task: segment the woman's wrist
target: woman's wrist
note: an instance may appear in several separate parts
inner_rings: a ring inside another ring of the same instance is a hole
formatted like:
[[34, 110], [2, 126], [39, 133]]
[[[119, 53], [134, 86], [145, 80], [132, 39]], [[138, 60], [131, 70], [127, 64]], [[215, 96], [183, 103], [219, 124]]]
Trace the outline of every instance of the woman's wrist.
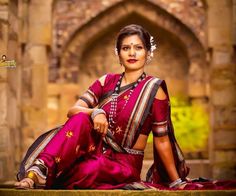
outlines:
[[37, 183], [38, 183], [38, 178], [35, 172], [31, 171], [29, 171], [26, 176], [26, 178], [31, 178], [29, 179], [33, 180], [34, 184]]
[[94, 119], [97, 115], [102, 114], [106, 115], [106, 112], [102, 109], [96, 109], [98, 108], [92, 110], [94, 111], [91, 113], [91, 117], [93, 121]]
[[35, 172], [31, 171], [28, 171], [25, 177], [21, 182], [23, 183], [27, 183], [28, 185], [28, 186], [24, 188], [35, 188], [35, 186], [38, 182], [38, 178]]

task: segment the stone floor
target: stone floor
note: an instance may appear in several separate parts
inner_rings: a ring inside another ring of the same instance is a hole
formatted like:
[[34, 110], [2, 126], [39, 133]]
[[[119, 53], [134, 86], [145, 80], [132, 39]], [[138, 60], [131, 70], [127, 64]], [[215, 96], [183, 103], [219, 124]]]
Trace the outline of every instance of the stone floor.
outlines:
[[0, 196], [49, 196], [47, 195], [54, 196], [114, 196], [136, 196], [140, 195], [145, 196], [188, 196], [234, 196], [236, 195], [236, 190], [218, 191], [213, 190], [201, 191], [155, 191], [151, 190], [147, 191], [143, 191], [111, 190], [24, 190], [8, 189], [0, 188]]
[[[13, 181], [6, 183], [0, 185], [0, 196], [42, 196], [46, 195], [55, 196], [91, 196], [89, 195], [96, 196], [109, 196], [116, 195], [121, 196], [126, 195], [135, 196], [139, 195], [146, 196], [144, 195], [160, 196], [158, 195], [165, 196], [183, 196], [187, 195], [194, 196], [220, 196], [224, 195], [228, 196], [236, 196], [236, 190], [232, 190], [218, 191], [214, 190], [200, 191], [157, 191], [149, 190], [144, 191], [110, 190], [103, 191], [99, 190], [18, 190], [13, 188]], [[208, 160], [187, 160], [187, 163], [191, 170], [189, 177], [193, 178], [201, 176], [211, 178], [210, 168]], [[145, 160], [143, 166], [142, 175], [142, 179], [145, 179], [145, 173], [152, 163], [152, 161]]]
[[[190, 172], [188, 176], [189, 178], [193, 178], [204, 177], [210, 179], [212, 178], [211, 170], [209, 160], [203, 159], [200, 159], [196, 160], [186, 160], [187, 166], [190, 168]], [[146, 174], [148, 170], [153, 162], [152, 160], [144, 160], [143, 162], [143, 166], [141, 174], [141, 179], [144, 180], [145, 180], [146, 176]]]

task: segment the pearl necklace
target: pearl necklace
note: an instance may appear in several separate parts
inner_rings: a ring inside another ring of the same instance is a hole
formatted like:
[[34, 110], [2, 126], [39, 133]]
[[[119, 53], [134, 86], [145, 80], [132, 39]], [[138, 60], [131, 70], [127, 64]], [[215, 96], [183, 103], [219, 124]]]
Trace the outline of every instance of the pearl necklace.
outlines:
[[[116, 123], [114, 119], [116, 119], [117, 113], [117, 100], [120, 90], [121, 82], [124, 75], [124, 72], [123, 72], [120, 77], [117, 83], [114, 91], [112, 95], [111, 101], [111, 105], [108, 119], [109, 127], [110, 129], [114, 128], [114, 127]], [[128, 96], [122, 108], [122, 111], [125, 108], [133, 92], [135, 87], [137, 87], [140, 82], [146, 77], [146, 73], [144, 71], [143, 73], [138, 79], [132, 86]]]

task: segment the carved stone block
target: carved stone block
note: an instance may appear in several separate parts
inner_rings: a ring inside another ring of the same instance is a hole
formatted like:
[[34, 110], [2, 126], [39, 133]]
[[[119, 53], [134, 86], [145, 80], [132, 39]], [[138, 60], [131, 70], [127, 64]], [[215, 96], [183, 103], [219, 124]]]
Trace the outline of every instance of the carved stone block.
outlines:
[[236, 149], [236, 126], [235, 129], [231, 131], [226, 131], [224, 130], [215, 132], [214, 135], [214, 149], [224, 150], [225, 149]]
[[236, 124], [236, 107], [214, 107], [214, 109], [212, 113], [213, 119], [213, 124], [212, 122], [213, 127], [217, 128], [226, 127], [224, 128], [230, 127], [228, 128], [235, 126]]

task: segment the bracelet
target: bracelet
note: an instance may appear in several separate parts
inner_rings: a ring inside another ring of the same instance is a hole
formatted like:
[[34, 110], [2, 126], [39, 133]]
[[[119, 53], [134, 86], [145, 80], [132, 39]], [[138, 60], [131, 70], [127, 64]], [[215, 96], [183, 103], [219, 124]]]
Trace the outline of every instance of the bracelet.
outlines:
[[169, 188], [175, 188], [181, 185], [183, 182], [180, 177], [179, 179], [178, 177], [178, 179], [169, 184]]
[[95, 116], [99, 115], [97, 114], [102, 114], [106, 115], [106, 112], [102, 109], [94, 109], [91, 115], [92, 120], [94, 120]]
[[29, 171], [26, 177], [31, 179], [31, 181], [32, 179], [34, 183], [37, 183], [38, 181], [37, 175], [32, 171]]

